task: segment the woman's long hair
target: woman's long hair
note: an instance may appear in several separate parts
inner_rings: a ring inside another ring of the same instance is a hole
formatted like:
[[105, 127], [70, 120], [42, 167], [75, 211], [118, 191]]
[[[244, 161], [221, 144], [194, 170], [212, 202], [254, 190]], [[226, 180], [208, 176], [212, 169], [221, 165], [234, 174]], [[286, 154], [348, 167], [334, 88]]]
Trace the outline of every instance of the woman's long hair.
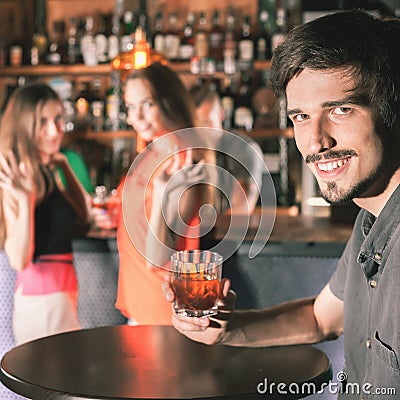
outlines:
[[[187, 128], [195, 128], [196, 124], [196, 110], [194, 102], [189, 91], [176, 73], [168, 67], [157, 63], [154, 63], [145, 68], [133, 71], [127, 78], [127, 80], [141, 79], [148, 88], [154, 101], [160, 109], [161, 121], [168, 132], [176, 131]], [[216, 170], [212, 168], [206, 168], [209, 175], [208, 181], [212, 183], [203, 187], [201, 191], [201, 202], [211, 204], [221, 213], [227, 210], [221, 210], [217, 188], [218, 186]], [[195, 163], [201, 159], [210, 164], [215, 165], [216, 161], [215, 150], [196, 149], [192, 152]]]
[[[36, 196], [39, 201], [45, 196], [46, 189], [46, 185], [43, 173], [38, 145], [38, 134], [40, 130], [40, 119], [41, 111], [45, 103], [51, 100], [60, 101], [59, 97], [55, 91], [46, 84], [37, 82], [26, 85], [15, 90], [8, 102], [0, 123], [0, 150], [4, 155], [10, 150], [13, 152], [18, 162], [24, 162], [26, 167], [33, 175], [35, 181], [36, 191]], [[3, 211], [3, 207], [0, 207], [0, 248], [3, 247], [6, 235]], [[0, 201], [2, 205], [3, 194], [0, 188]]]

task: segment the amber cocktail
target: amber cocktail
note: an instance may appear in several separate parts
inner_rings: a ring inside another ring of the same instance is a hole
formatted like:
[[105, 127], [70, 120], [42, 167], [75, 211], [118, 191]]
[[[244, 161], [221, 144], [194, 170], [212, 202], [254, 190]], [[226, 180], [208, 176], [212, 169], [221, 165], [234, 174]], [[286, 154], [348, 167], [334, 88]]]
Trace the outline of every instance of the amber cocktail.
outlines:
[[219, 309], [217, 304], [220, 287], [223, 257], [219, 254], [215, 252], [198, 250], [188, 250], [174, 253], [171, 258], [171, 266], [173, 273], [173, 278], [172, 285], [175, 295], [175, 300], [174, 309], [177, 314], [193, 317], [197, 317], [215, 315]]

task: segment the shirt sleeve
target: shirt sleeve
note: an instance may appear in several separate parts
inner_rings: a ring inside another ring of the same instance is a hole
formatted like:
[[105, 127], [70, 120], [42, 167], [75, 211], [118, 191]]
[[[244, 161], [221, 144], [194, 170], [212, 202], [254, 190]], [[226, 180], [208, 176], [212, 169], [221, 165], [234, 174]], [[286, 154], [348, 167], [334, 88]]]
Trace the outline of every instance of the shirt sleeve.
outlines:
[[344, 301], [344, 291], [347, 273], [347, 262], [346, 251], [349, 245], [347, 245], [345, 250], [343, 254], [339, 260], [337, 268], [329, 282], [329, 286], [332, 293], [341, 300]]
[[338, 263], [337, 269], [331, 278], [329, 282], [329, 286], [332, 293], [337, 297], [343, 301], [344, 299], [344, 293], [346, 284], [347, 274], [350, 265], [356, 261], [352, 260], [359, 251], [359, 243], [360, 239], [361, 225], [363, 217], [363, 213], [359, 213], [355, 222], [352, 234], [350, 238]]

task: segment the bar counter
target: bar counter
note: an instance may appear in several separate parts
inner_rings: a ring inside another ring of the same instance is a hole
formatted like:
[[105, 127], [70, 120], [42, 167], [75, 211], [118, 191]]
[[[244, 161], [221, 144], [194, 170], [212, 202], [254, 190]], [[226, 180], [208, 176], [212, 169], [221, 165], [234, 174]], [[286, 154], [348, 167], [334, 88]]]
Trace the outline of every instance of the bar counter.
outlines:
[[[260, 226], [260, 220], [263, 216], [269, 218], [275, 217], [275, 221], [268, 242], [277, 243], [332, 243], [344, 245], [350, 237], [352, 230], [352, 222], [346, 222], [341, 223], [332, 221], [330, 217], [323, 217], [305, 216], [298, 213], [297, 207], [278, 207], [274, 216], [274, 212], [266, 208], [256, 208], [247, 223], [248, 216], [237, 217], [236, 223], [241, 229], [243, 225], [248, 223], [248, 228], [245, 236], [244, 241], [253, 241]], [[226, 215], [218, 218], [212, 233], [215, 239], [222, 239], [231, 221], [231, 215]], [[87, 237], [93, 239], [115, 239], [116, 231], [98, 230], [95, 229], [88, 232]], [[240, 239], [240, 237], [233, 236], [232, 239]], [[235, 234], [235, 227], [233, 227], [233, 234]]]

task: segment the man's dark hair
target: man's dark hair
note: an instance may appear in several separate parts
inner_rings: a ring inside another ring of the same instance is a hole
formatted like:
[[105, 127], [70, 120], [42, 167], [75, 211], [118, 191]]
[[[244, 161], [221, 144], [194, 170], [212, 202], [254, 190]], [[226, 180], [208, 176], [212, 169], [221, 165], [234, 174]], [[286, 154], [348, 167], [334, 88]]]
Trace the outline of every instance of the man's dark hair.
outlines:
[[379, 122], [390, 131], [400, 120], [400, 20], [394, 18], [385, 20], [381, 20], [359, 10], [352, 10], [333, 14], [325, 16], [295, 28], [289, 33], [284, 43], [274, 51], [272, 62], [271, 80], [278, 95], [285, 95], [288, 82], [306, 68], [313, 70], [336, 69], [341, 70], [356, 80], [353, 95], [354, 101], [362, 105], [369, 105], [375, 112]]
[[193, 85], [190, 89], [190, 93], [196, 107], [200, 106], [205, 102], [209, 101], [214, 101], [214, 99], [219, 99], [219, 95], [217, 89], [216, 83], [213, 81], [204, 80], [206, 81]]

